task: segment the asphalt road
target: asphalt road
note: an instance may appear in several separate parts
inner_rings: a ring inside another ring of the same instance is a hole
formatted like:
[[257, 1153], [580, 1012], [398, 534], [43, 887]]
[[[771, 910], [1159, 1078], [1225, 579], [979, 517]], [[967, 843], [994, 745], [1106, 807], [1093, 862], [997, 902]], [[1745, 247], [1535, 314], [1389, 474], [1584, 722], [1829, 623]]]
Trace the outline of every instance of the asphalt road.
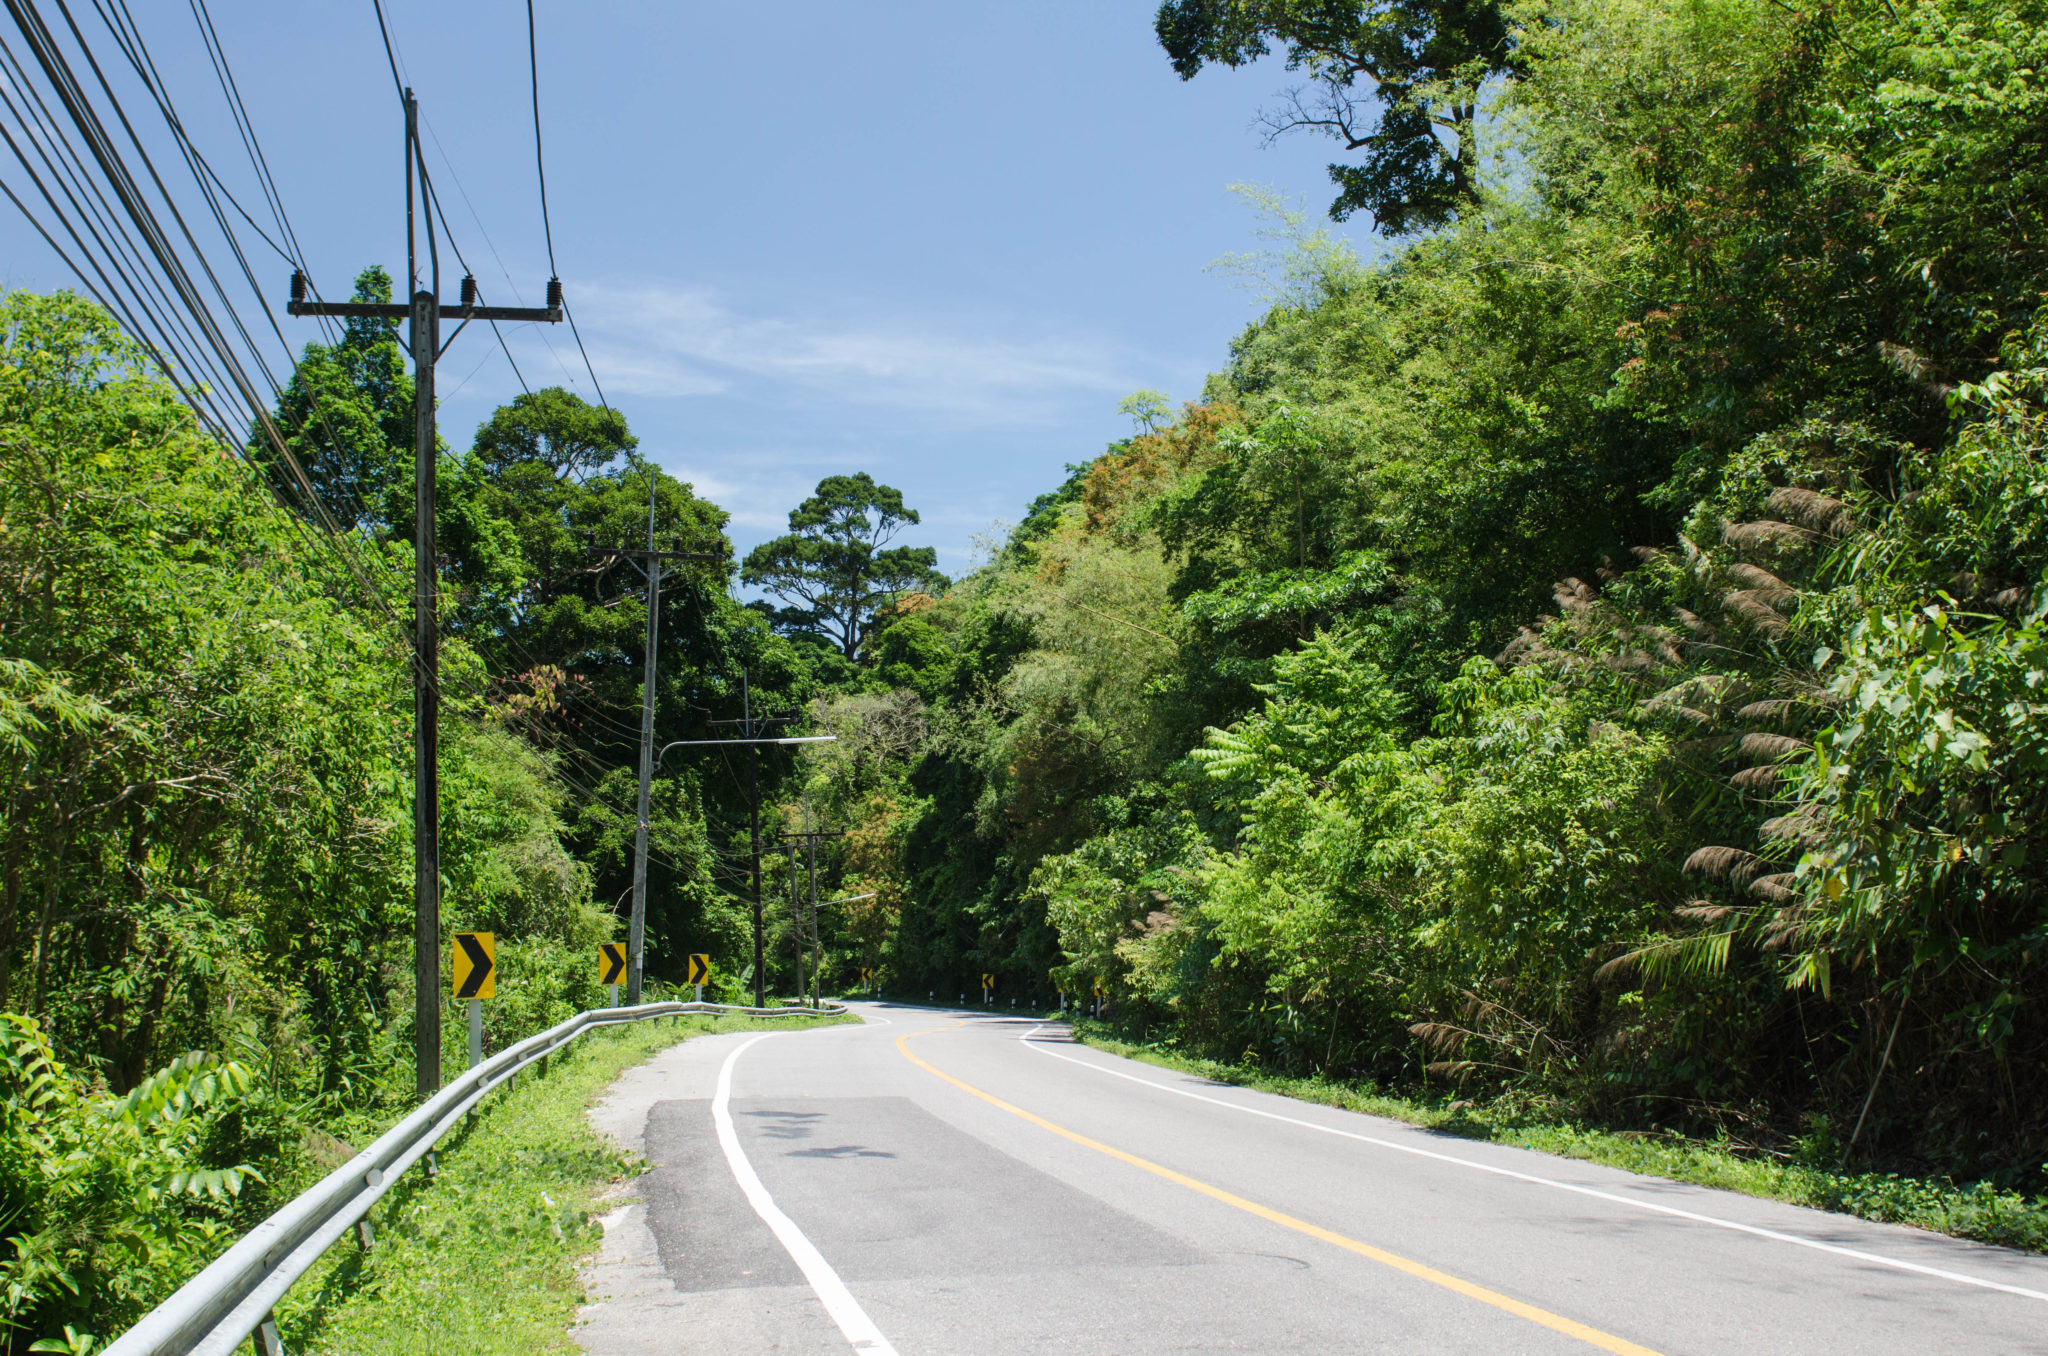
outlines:
[[871, 1004], [862, 1027], [690, 1040], [626, 1075], [592, 1118], [655, 1165], [611, 1218], [578, 1340], [592, 1353], [990, 1353], [1315, 1352], [1926, 1353], [2048, 1352], [2048, 1259], [1488, 1144], [1216, 1084], [1073, 1045], [1058, 1024]]

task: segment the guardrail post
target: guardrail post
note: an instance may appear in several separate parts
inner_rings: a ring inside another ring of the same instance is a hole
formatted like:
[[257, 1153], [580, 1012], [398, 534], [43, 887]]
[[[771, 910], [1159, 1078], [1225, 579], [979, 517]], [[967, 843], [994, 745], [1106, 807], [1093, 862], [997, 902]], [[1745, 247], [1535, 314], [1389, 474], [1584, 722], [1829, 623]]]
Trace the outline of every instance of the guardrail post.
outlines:
[[259, 1356], [283, 1356], [283, 1348], [274, 1313], [267, 1313], [252, 1335], [253, 1344]]
[[359, 1248], [367, 1253], [374, 1245], [374, 1231], [370, 1220], [366, 1217], [357, 1222], [356, 1231]]

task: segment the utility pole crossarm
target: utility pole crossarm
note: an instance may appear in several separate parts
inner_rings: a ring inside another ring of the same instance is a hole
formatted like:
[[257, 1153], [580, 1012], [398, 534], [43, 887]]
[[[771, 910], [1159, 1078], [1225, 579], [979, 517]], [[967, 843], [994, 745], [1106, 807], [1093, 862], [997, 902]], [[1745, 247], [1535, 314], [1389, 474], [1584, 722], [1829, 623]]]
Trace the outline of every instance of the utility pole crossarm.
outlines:
[[[289, 301], [286, 313], [300, 317], [376, 318], [400, 320], [409, 318], [412, 312], [410, 305], [377, 303]], [[489, 306], [460, 306], [441, 303], [438, 312], [441, 319], [559, 323], [564, 319], [562, 309]]]

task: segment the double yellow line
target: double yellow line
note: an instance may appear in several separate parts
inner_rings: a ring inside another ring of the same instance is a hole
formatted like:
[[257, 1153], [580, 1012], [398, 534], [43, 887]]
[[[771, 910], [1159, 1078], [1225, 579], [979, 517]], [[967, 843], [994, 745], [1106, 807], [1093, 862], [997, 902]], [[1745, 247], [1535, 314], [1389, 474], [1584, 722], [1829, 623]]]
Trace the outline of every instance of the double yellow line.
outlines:
[[1550, 1312], [1415, 1261], [1286, 1214], [1066, 1128], [997, 1097], [939, 1069], [910, 1051], [906, 1042], [913, 1037], [962, 1025], [904, 1034], [895, 1040], [896, 1047], [906, 1059], [929, 1073], [987, 1103], [1065, 1139], [1267, 1221], [1350, 1252], [1519, 1317], [1618, 1356], [1659, 1356], [1655, 1351], [1579, 1322]]

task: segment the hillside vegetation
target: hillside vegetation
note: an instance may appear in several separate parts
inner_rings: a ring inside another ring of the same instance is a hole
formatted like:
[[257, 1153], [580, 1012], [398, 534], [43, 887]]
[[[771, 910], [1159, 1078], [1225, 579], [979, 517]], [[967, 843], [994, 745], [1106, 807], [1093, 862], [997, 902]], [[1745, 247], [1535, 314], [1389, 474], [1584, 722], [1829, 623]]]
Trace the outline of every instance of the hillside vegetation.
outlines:
[[[1092, 995], [1123, 1036], [1358, 1103], [1393, 1094], [1493, 1118], [1719, 1139], [1800, 1179], [1842, 1167], [1983, 1181], [2008, 1221], [2048, 1190], [2048, 1015], [2048, 314], [2048, 10], [2019, 0], [1536, 0], [1513, 4], [1170, 0], [1158, 16], [1164, 54], [1184, 76], [1282, 50], [1308, 84], [1272, 125], [1349, 127], [1333, 210], [1378, 228], [1370, 258], [1263, 193], [1276, 248], [1233, 261], [1263, 300], [1196, 400], [1131, 399], [1137, 429], [1048, 489], [970, 576], [945, 581], [902, 493], [849, 466], [791, 514], [790, 534], [733, 560], [723, 512], [641, 456], [624, 413], [551, 388], [515, 398], [441, 459], [444, 926], [497, 933], [501, 996], [487, 1007], [492, 1047], [598, 1001], [593, 945], [620, 934], [631, 863], [645, 607], [639, 578], [598, 551], [654, 544], [724, 560], [679, 568], [663, 589], [655, 741], [710, 738], [745, 710], [839, 742], [762, 757], [765, 831], [826, 827], [815, 926], [797, 859], [768, 841], [769, 991], [853, 987], [862, 968], [896, 994]], [[411, 387], [393, 325], [361, 320], [307, 351], [275, 411], [305, 483], [258, 440], [223, 447], [103, 312], [73, 296], [12, 294], [0, 312], [0, 1212], [0, 1318], [11, 1350], [102, 1341], [404, 1109], [411, 1072]], [[710, 750], [669, 760], [653, 787], [649, 974], [676, 982], [689, 952], [711, 952], [720, 993], [752, 988], [746, 763]], [[390, 278], [367, 268], [356, 297], [388, 300]]]
[[2042, 13], [2030, 4], [1796, 5], [1622, 1], [1514, 9], [1512, 63], [1481, 86], [1493, 184], [1368, 263], [1283, 209], [1266, 313], [1240, 335], [1199, 401], [1087, 463], [1035, 505], [994, 562], [941, 597], [910, 597], [870, 648], [871, 691], [823, 704], [845, 741], [813, 769], [857, 829], [848, 868], [895, 910], [861, 935], [904, 988], [954, 993], [991, 968], [1015, 991], [1106, 989], [1121, 1023], [1206, 1056], [1729, 1139], [1824, 1166], [1860, 1163], [1978, 1175], [2037, 1192], [2048, 1132], [2042, 1099], [2043, 803], [2048, 352]]

